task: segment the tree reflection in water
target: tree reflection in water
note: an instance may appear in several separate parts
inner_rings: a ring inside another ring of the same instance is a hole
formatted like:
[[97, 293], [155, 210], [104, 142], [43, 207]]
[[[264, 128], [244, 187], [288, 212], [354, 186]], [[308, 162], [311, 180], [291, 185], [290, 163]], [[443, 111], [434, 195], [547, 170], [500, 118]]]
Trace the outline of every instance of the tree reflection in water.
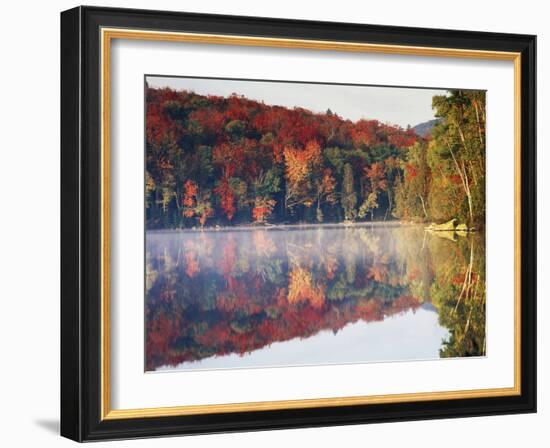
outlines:
[[146, 370], [154, 370], [162, 366], [173, 366], [231, 354], [244, 355], [277, 342], [308, 338], [324, 330], [331, 330], [335, 335], [349, 323], [382, 321], [388, 317], [427, 307], [437, 312], [440, 325], [448, 330], [448, 337], [440, 344], [439, 357], [481, 356], [485, 354], [485, 270], [484, 239], [482, 234], [442, 235], [425, 233], [422, 227], [410, 226], [365, 227], [323, 226], [304, 228], [169, 232], [147, 232], [146, 240]]

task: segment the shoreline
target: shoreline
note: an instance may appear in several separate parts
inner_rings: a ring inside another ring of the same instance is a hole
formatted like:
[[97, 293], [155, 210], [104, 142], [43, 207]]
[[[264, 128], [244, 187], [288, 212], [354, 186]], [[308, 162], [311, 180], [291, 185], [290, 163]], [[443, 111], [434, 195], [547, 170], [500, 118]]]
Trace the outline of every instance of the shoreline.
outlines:
[[348, 223], [308, 223], [286, 224], [260, 225], [249, 225], [227, 226], [182, 228], [166, 229], [146, 229], [145, 233], [176, 233], [218, 232], [239, 231], [258, 231], [256, 230], [273, 231], [299, 230], [323, 228], [342, 228], [391, 227], [404, 227], [423, 226], [423, 223], [417, 223], [393, 220], [395, 221], [354, 222]]

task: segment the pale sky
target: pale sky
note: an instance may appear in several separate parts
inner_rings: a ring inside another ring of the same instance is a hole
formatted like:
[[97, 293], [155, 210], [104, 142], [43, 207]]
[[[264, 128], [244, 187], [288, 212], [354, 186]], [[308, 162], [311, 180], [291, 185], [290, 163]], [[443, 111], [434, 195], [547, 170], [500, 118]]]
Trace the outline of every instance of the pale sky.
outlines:
[[217, 79], [147, 76], [147, 81], [150, 87], [168, 87], [178, 90], [189, 90], [201, 95], [213, 95], [226, 97], [234, 93], [271, 105], [277, 105], [291, 108], [300, 107], [316, 112], [325, 112], [329, 108], [343, 118], [356, 121], [362, 118], [369, 119], [376, 119], [382, 122], [396, 124], [405, 127], [410, 124], [412, 126], [435, 118], [431, 105], [433, 96], [444, 94], [445, 90], [393, 87], [356, 86], [259, 81], [222, 80]]

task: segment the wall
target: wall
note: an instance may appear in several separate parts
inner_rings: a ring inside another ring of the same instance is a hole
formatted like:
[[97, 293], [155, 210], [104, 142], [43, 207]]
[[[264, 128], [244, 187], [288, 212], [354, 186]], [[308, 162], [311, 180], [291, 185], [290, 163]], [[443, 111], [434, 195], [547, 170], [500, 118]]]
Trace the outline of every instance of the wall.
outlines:
[[[4, 256], [1, 267], [3, 308], [0, 317], [0, 338], [2, 342], [0, 400], [2, 428], [0, 434], [5, 446], [69, 446], [70, 442], [58, 437], [59, 309], [59, 11], [75, 6], [75, 2], [58, 0], [47, 2], [10, 2], [3, 5], [1, 35], [2, 60], [0, 105], [1, 145], [0, 181], [2, 185], [1, 249]], [[539, 157], [539, 208], [550, 184], [549, 176], [543, 177], [549, 167], [549, 157], [543, 153], [543, 140], [547, 135], [544, 124], [550, 120], [548, 90], [544, 83], [550, 58], [545, 40], [550, 34], [544, 3], [532, 0], [489, 2], [465, 0], [451, 4], [439, 1], [401, 1], [391, 0], [370, 4], [351, 0], [303, 2], [280, 0], [275, 2], [204, 0], [193, 2], [163, 0], [105, 1], [87, 3], [100, 5], [308, 19], [361, 22], [366, 23], [526, 33], [538, 34], [539, 124], [538, 135]], [[309, 444], [323, 446], [354, 444], [464, 447], [489, 445], [503, 447], [520, 445], [543, 446], [549, 437], [550, 412], [546, 405], [550, 397], [545, 388], [543, 346], [550, 344], [548, 333], [542, 331], [541, 319], [548, 321], [548, 308], [541, 304], [545, 293], [542, 277], [550, 275], [549, 266], [543, 266], [543, 251], [549, 249], [550, 238], [541, 232], [539, 243], [539, 413], [535, 415], [513, 416], [299, 430], [123, 442], [111, 446], [176, 446], [203, 447], [221, 444], [243, 447]], [[539, 209], [539, 229], [548, 221], [549, 205]]]

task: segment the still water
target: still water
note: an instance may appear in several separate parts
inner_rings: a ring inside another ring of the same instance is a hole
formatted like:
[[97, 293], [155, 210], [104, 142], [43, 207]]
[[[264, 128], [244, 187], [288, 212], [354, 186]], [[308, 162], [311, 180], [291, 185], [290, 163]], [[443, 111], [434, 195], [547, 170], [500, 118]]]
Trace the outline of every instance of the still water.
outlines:
[[415, 360], [485, 355], [485, 265], [483, 234], [429, 233], [419, 226], [380, 225], [376, 226], [325, 226], [289, 228], [146, 232], [146, 343], [145, 364], [148, 371], [286, 366], [297, 365]]

